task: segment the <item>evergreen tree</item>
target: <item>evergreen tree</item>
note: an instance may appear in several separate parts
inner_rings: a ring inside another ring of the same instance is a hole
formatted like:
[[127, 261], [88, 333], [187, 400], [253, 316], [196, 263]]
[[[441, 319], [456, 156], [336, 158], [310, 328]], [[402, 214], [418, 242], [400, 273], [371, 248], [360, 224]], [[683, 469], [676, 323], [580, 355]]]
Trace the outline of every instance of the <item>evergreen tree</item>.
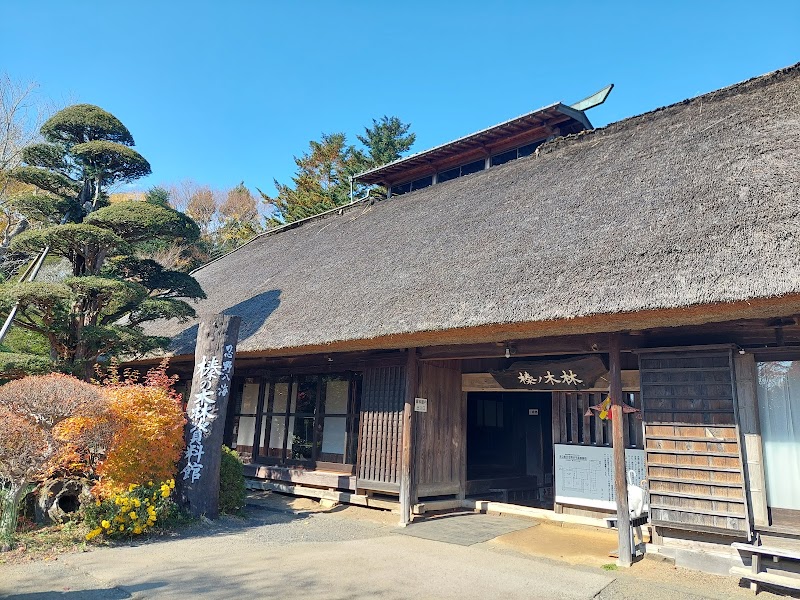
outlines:
[[134, 140], [127, 128], [115, 117], [101, 108], [86, 103], [65, 108], [46, 121], [40, 129], [44, 142], [31, 144], [23, 150], [22, 155], [25, 165], [14, 169], [11, 175], [17, 180], [33, 186], [42, 192], [17, 200], [17, 208], [24, 214], [42, 222], [81, 222], [85, 215], [107, 204], [107, 191], [110, 186], [120, 183], [129, 182], [150, 174], [150, 164], [132, 148]]
[[[385, 116], [378, 120], [373, 119], [372, 127], [366, 128], [364, 136], [357, 136], [364, 149], [358, 149], [348, 144], [344, 133], [323, 134], [321, 141], [311, 141], [309, 151], [295, 160], [297, 170], [290, 186], [274, 181], [278, 194], [273, 198], [258, 189], [264, 201], [270, 208], [271, 212], [267, 220], [268, 226], [277, 226], [309, 217], [350, 202], [351, 193], [350, 179], [358, 173], [396, 160], [409, 150], [415, 140], [415, 133], [409, 133], [410, 124], [404, 123], [398, 118]], [[353, 190], [357, 196], [363, 195], [366, 187], [356, 184]]]
[[410, 123], [404, 123], [396, 116], [383, 116], [380, 120], [372, 119], [373, 126], [365, 129], [365, 136], [356, 136], [363, 145], [366, 151], [360, 151], [363, 170], [374, 168], [390, 163], [398, 159], [411, 148], [416, 138], [415, 133], [409, 133]]
[[200, 285], [188, 274], [166, 269], [150, 258], [140, 258], [141, 252], [156, 243], [191, 242], [199, 237], [199, 228], [189, 217], [169, 207], [161, 191], [151, 191], [148, 201], [126, 201], [107, 205], [107, 186], [136, 179], [151, 172], [148, 162], [132, 148], [134, 140], [125, 126], [110, 113], [91, 105], [74, 105], [57, 113], [40, 128], [45, 142], [28, 146], [22, 154], [26, 164], [12, 171], [15, 178], [39, 189], [19, 204], [25, 214], [42, 225], [15, 236], [10, 250], [34, 255], [46, 247], [50, 255], [66, 260], [72, 273], [61, 281], [8, 283], [0, 288], [0, 306], [7, 310], [17, 304], [16, 325], [46, 337], [50, 348], [50, 359], [55, 367], [88, 378], [101, 355], [138, 354], [167, 345], [167, 338], [143, 335], [141, 323], [164, 318], [188, 319], [196, 313], [183, 298], [204, 298]]
[[263, 199], [272, 209], [272, 213], [268, 219], [268, 224], [274, 226], [293, 222], [348, 203], [350, 198], [350, 177], [356, 174], [360, 165], [359, 158], [353, 146], [348, 144], [344, 133], [323, 134], [321, 141], [311, 141], [309, 151], [294, 159], [297, 166], [296, 175], [292, 178], [294, 186], [285, 185], [275, 181], [278, 193], [275, 199], [258, 190]]

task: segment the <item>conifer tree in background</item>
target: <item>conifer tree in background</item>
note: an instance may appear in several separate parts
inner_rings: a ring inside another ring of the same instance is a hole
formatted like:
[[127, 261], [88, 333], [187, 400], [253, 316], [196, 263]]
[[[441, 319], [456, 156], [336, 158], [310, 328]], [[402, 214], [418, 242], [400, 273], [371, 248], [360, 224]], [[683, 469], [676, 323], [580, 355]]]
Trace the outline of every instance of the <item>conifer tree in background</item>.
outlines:
[[415, 133], [409, 133], [410, 123], [404, 123], [396, 116], [384, 116], [379, 120], [373, 119], [373, 126], [365, 129], [365, 135], [356, 137], [363, 145], [366, 151], [359, 151], [359, 158], [362, 163], [362, 170], [374, 168], [390, 163], [398, 159], [411, 148], [416, 138]]
[[[0, 287], [0, 306], [6, 314], [15, 303], [19, 308], [14, 324], [42, 336], [48, 341], [52, 366], [88, 379], [92, 374], [94, 365], [102, 355], [138, 354], [166, 345], [167, 338], [143, 335], [140, 324], [161, 318], [186, 320], [196, 313], [183, 298], [204, 298], [201, 287], [189, 274], [167, 269], [141, 252], [156, 243], [192, 242], [199, 237], [199, 229], [191, 218], [169, 207], [164, 192], [156, 190], [148, 195], [148, 201], [124, 201], [108, 205], [108, 188], [113, 184], [132, 181], [150, 173], [149, 163], [131, 147], [135, 144], [129, 130], [114, 116], [96, 106], [82, 104], [59, 111], [40, 128], [45, 142], [28, 146], [23, 153], [25, 165], [14, 169], [11, 176], [37, 188], [38, 192], [18, 200], [18, 209], [38, 226], [16, 236], [11, 244], [11, 251], [35, 254], [48, 247], [50, 256], [62, 258], [69, 266], [69, 275], [57, 281], [8, 283]], [[19, 363], [19, 357], [0, 354], [0, 375]]]
[[[364, 148], [358, 149], [348, 143], [344, 133], [323, 134], [321, 141], [311, 141], [309, 151], [295, 160], [297, 170], [290, 186], [274, 181], [278, 193], [274, 198], [258, 190], [271, 212], [267, 222], [268, 226], [277, 226], [306, 218], [350, 202], [350, 178], [360, 172], [396, 160], [409, 150], [415, 140], [415, 133], [409, 133], [410, 125], [402, 122], [399, 118], [383, 116], [380, 120], [373, 119], [373, 126], [365, 129], [365, 136], [357, 136]], [[355, 190], [356, 195], [363, 195], [364, 188], [357, 186]]]
[[265, 203], [271, 206], [272, 213], [268, 219], [268, 225], [275, 226], [303, 219], [347, 203], [350, 198], [350, 176], [355, 175], [360, 165], [355, 149], [347, 143], [345, 133], [323, 134], [321, 141], [310, 141], [308, 151], [300, 157], [293, 158], [298, 168], [292, 180], [294, 186], [273, 182], [278, 192], [276, 198], [271, 198], [258, 189]]

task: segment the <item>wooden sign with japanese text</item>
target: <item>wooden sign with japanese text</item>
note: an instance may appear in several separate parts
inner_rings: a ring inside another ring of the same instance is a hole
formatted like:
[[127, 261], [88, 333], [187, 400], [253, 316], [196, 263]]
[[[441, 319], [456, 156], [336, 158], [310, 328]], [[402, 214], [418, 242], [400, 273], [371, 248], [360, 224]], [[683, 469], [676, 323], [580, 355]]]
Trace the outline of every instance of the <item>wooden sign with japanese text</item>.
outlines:
[[231, 392], [234, 360], [240, 322], [240, 318], [223, 315], [207, 315], [202, 318], [198, 330], [194, 370], [191, 391], [187, 404], [186, 446], [179, 476], [179, 481], [183, 498], [192, 514], [198, 517], [202, 515], [212, 519], [218, 516], [219, 483], [222, 441], [228, 400]]
[[597, 387], [603, 387], [607, 386], [608, 369], [602, 359], [594, 354], [567, 358], [560, 360], [521, 361], [513, 363], [509, 369], [491, 372], [492, 377], [505, 389], [527, 389], [533, 391], [577, 391]]

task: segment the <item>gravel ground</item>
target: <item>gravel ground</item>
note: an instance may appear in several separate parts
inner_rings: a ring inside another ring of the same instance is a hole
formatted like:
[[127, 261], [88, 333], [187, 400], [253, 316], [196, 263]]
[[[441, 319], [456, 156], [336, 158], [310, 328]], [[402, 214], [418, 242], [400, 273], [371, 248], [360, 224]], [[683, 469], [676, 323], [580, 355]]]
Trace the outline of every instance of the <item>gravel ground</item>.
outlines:
[[[245, 518], [226, 517], [186, 529], [177, 534], [136, 543], [61, 556], [57, 560], [0, 566], [0, 597], [30, 600], [61, 598], [88, 600], [139, 598], [297, 598], [301, 600], [443, 598], [458, 600], [496, 598], [590, 599], [605, 600], [750, 599], [753, 593], [738, 587], [735, 580], [681, 569], [654, 561], [645, 561], [626, 571], [606, 571], [581, 559], [579, 564], [569, 564], [563, 549], [546, 542], [555, 533], [542, 526], [510, 534], [510, 541], [496, 540], [467, 547], [395, 534], [398, 515], [353, 506], [324, 510], [314, 501], [263, 495], [257, 508], [248, 508]], [[526, 532], [540, 537], [525, 544], [513, 543]], [[778, 598], [763, 592], [758, 599]]]

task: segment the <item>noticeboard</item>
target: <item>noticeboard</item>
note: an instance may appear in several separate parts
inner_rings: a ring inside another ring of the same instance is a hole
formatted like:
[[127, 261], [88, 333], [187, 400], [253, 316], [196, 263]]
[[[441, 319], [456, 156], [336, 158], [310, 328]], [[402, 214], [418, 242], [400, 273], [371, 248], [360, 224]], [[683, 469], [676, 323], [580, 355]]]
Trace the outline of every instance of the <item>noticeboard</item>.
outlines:
[[[616, 510], [616, 496], [614, 482], [613, 448], [607, 447], [555, 444], [555, 499], [557, 503], [605, 509]], [[634, 475], [628, 475], [628, 480], [637, 485], [646, 477], [644, 450], [625, 449], [626, 474], [632, 470]]]

